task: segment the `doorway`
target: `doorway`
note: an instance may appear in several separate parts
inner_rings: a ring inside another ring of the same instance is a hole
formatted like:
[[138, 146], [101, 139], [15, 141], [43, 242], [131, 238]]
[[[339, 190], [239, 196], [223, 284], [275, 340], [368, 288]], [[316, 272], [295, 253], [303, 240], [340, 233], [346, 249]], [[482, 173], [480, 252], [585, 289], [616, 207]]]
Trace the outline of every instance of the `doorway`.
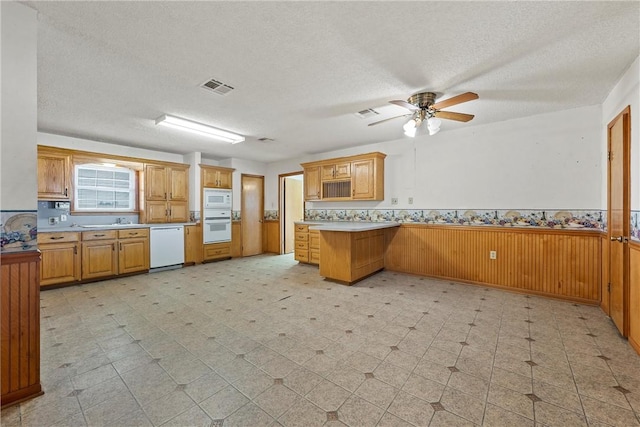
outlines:
[[242, 236], [242, 256], [251, 256], [263, 253], [263, 229], [264, 207], [264, 176], [241, 174], [241, 185], [242, 189], [241, 196], [241, 214]]
[[608, 146], [608, 182], [607, 186], [608, 210], [608, 253], [609, 283], [607, 287], [608, 294], [603, 297], [609, 299], [609, 315], [620, 332], [624, 337], [628, 336], [629, 324], [629, 251], [628, 242], [630, 231], [630, 107], [628, 107], [609, 123], [607, 132]]
[[281, 239], [282, 244], [281, 253], [288, 254], [294, 252], [295, 246], [294, 234], [295, 232], [295, 221], [299, 221], [304, 220], [304, 206], [303, 171], [279, 175], [279, 194], [281, 213]]

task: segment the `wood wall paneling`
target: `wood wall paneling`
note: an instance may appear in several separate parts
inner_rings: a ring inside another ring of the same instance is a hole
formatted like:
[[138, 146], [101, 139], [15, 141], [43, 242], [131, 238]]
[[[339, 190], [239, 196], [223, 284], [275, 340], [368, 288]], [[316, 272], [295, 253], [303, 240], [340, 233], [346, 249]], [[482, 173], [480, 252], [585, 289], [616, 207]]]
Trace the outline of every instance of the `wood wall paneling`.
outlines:
[[629, 297], [630, 301], [629, 310], [630, 315], [629, 322], [629, 334], [628, 338], [629, 342], [639, 355], [640, 353], [640, 243], [634, 242], [630, 242], [629, 245], [630, 272], [629, 283]]
[[[506, 229], [445, 226], [405, 225], [400, 227], [390, 240], [386, 251], [385, 266], [388, 270], [495, 286], [537, 294], [541, 294], [590, 303], [599, 303], [601, 299], [600, 279], [601, 233], [592, 233], [552, 230], [512, 230]], [[497, 259], [491, 260], [488, 253], [493, 250], [497, 252]]]
[[42, 389], [40, 383], [40, 300], [39, 277], [39, 255], [37, 251], [2, 255], [1, 312], [1, 406], [5, 407], [42, 394]]

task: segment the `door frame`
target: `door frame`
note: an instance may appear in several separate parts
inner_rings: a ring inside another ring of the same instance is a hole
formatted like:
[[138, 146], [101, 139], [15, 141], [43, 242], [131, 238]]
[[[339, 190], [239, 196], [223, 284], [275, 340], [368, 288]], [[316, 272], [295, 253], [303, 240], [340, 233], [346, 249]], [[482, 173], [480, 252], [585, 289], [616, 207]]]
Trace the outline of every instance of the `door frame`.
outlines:
[[253, 178], [257, 178], [262, 180], [262, 184], [261, 193], [262, 202], [260, 206], [261, 213], [259, 222], [261, 225], [259, 228], [259, 232], [261, 237], [260, 254], [264, 253], [263, 249], [264, 237], [264, 207], [265, 193], [264, 195], [265, 187], [265, 178], [263, 175], [245, 174], [241, 174], [241, 183], [240, 187], [241, 195], [241, 213], [242, 247], [241, 249], [243, 258], [245, 255], [244, 248], [244, 240], [246, 235], [248, 238], [248, 234], [245, 229], [246, 222], [244, 221], [245, 215], [245, 202], [244, 181], [245, 177]]
[[[629, 253], [630, 222], [631, 182], [631, 160], [630, 156], [631, 146], [631, 113], [630, 106], [627, 106], [608, 123], [607, 128], [607, 159], [611, 154], [611, 129], [619, 120], [623, 120], [622, 175], [623, 182], [622, 235], [626, 239], [623, 243], [622, 289], [623, 293], [623, 327], [620, 333], [626, 338], [629, 333], [629, 307], [630, 303], [629, 298], [630, 286], [629, 282], [630, 278]], [[612, 173], [610, 160], [607, 160], [607, 218], [611, 219], [611, 177]], [[609, 290], [612, 264], [611, 259], [611, 250], [607, 250], [608, 257], [606, 267], [609, 271], [607, 275], [608, 280], [608, 284], [606, 296], [608, 300], [608, 310], [607, 315], [611, 315], [611, 294]], [[607, 227], [607, 236], [606, 245], [612, 245], [612, 235], [611, 226]]]
[[[284, 215], [284, 194], [285, 190], [283, 184], [284, 178], [298, 175], [302, 175], [303, 190], [304, 192], [304, 171], [298, 171], [278, 175], [278, 197], [279, 221], [280, 231], [279, 236], [280, 240], [279, 245], [280, 251], [280, 255], [284, 253], [285, 228], [284, 223], [285, 220]], [[303, 212], [305, 203], [303, 193]]]

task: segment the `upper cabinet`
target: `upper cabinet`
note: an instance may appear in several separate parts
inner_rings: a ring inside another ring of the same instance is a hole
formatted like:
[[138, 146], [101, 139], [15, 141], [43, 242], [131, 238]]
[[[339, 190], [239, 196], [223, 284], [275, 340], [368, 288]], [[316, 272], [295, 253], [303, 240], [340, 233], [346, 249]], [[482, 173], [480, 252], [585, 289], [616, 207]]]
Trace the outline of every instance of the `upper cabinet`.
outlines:
[[189, 178], [188, 173], [189, 169], [188, 165], [173, 164], [169, 165], [163, 164], [145, 164], [144, 171], [145, 178], [144, 197], [144, 208], [141, 212], [141, 219], [148, 223], [188, 222], [189, 217], [188, 200]]
[[50, 151], [42, 149], [38, 149], [38, 167], [37, 171], [38, 185], [38, 198], [46, 200], [69, 200], [71, 188], [71, 179], [70, 174], [71, 156], [67, 154]]
[[201, 165], [201, 179], [203, 188], [219, 188], [232, 189], [232, 173], [234, 169], [214, 166]]
[[384, 200], [384, 164], [385, 154], [377, 152], [354, 156], [331, 159], [315, 162], [303, 163], [305, 187], [305, 201], [315, 201], [319, 200], [330, 201], [353, 200]]

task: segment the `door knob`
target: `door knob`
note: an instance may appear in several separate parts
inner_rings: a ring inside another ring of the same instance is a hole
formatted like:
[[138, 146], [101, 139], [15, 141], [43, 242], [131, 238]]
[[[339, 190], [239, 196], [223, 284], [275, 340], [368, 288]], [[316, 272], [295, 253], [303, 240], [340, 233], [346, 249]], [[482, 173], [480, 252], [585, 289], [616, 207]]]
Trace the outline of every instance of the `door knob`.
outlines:
[[612, 236], [610, 239], [612, 241], [616, 241], [621, 242], [623, 243], [628, 242], [628, 238], [623, 236], [619, 236], [617, 237]]

